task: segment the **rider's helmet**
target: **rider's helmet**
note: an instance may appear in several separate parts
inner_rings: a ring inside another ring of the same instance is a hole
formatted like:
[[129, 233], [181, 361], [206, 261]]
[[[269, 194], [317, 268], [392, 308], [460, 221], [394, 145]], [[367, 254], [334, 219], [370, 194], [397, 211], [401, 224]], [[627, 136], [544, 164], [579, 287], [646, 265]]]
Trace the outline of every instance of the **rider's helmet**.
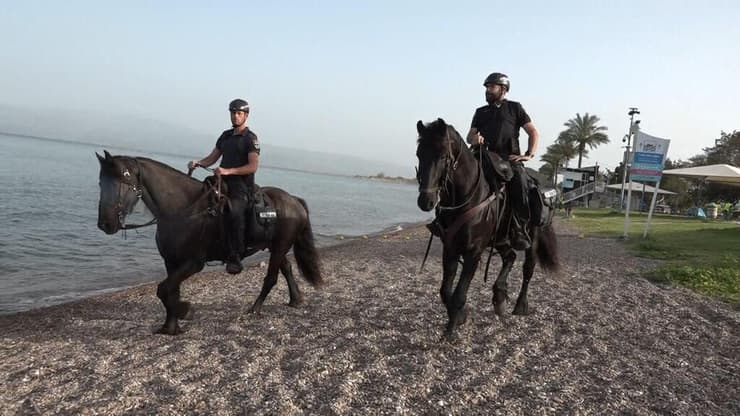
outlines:
[[249, 111], [249, 107], [248, 102], [242, 99], [234, 99], [229, 105], [229, 110], [230, 112], [237, 111], [242, 111], [248, 113]]
[[489, 84], [496, 84], [501, 85], [506, 88], [507, 93], [510, 89], [510, 82], [508, 76], [502, 73], [495, 72], [490, 74], [485, 80], [483, 84], [485, 87]]

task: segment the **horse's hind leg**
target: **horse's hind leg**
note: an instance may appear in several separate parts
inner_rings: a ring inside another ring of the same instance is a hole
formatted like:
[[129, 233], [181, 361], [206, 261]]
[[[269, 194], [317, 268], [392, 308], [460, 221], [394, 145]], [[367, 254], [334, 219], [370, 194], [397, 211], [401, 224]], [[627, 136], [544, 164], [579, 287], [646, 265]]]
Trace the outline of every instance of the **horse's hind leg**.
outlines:
[[286, 258], [283, 263], [280, 267], [281, 272], [285, 278], [288, 285], [289, 291], [289, 295], [290, 299], [288, 305], [292, 307], [296, 307], [301, 305], [304, 300], [303, 295], [299, 288], [292, 272], [292, 266], [289, 260]]
[[270, 258], [267, 273], [264, 279], [262, 288], [260, 293], [250, 310], [251, 313], [260, 314], [262, 306], [268, 294], [277, 282], [278, 273], [281, 266], [286, 260], [284, 251], [283, 253], [272, 252]]
[[157, 294], [166, 309], [166, 316], [164, 324], [157, 332], [162, 334], [175, 335], [180, 332], [180, 328], [178, 324], [178, 319], [186, 319], [190, 310], [190, 304], [180, 300], [180, 283], [203, 268], [203, 264], [195, 261], [190, 261], [181, 265], [172, 265], [171, 263], [165, 262], [168, 273], [167, 278], [158, 285]]
[[508, 287], [507, 279], [516, 258], [516, 252], [508, 246], [505, 250], [501, 251], [502, 267], [494, 284], [493, 291], [492, 302], [494, 306], [495, 314], [500, 317], [504, 317], [505, 313], [504, 307], [508, 298]]
[[527, 296], [528, 286], [536, 264], [535, 248], [534, 246], [527, 250], [526, 249], [525, 260], [523, 267], [523, 280], [521, 289], [514, 309], [512, 314], [517, 315], [525, 315], [529, 314]]

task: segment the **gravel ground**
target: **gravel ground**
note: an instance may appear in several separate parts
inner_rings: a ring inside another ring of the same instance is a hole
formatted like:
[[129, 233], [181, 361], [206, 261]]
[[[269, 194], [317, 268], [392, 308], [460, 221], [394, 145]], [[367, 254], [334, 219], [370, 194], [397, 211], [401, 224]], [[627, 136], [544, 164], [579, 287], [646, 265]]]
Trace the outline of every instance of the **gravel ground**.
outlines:
[[[264, 269], [255, 264], [236, 277], [222, 273], [220, 267], [196, 275], [183, 285], [183, 297], [194, 303], [195, 319], [181, 322], [184, 334], [174, 337], [151, 334], [163, 321], [164, 311], [151, 284], [59, 306], [0, 317], [0, 415], [63, 414], [265, 414], [276, 415], [309, 414], [687, 414], [740, 414], [740, 311], [683, 289], [658, 286], [637, 276], [657, 263], [629, 256], [615, 240], [584, 238], [557, 226], [564, 272], [547, 276], [537, 269], [530, 288], [530, 316], [497, 319], [491, 304], [491, 278], [486, 284], [478, 273], [469, 291], [471, 318], [460, 330], [460, 339], [455, 345], [440, 341], [447, 315], [437, 293], [441, 279], [440, 242], [436, 240], [424, 273], [418, 273], [428, 234], [421, 228], [350, 241], [321, 250], [326, 286], [316, 291], [300, 280], [307, 302], [299, 308], [287, 307], [287, 288], [282, 278], [267, 300], [260, 317], [245, 313], [259, 292]], [[521, 281], [519, 259], [510, 278], [510, 295], [514, 300]], [[496, 273], [500, 262], [492, 261], [492, 272]]]

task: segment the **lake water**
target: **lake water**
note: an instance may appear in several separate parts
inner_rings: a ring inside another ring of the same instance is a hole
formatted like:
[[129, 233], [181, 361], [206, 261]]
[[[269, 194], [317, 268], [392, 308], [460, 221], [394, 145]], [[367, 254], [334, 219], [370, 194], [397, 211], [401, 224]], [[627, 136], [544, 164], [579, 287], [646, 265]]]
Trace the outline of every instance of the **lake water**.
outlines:
[[[63, 302], [164, 278], [165, 270], [154, 241], [155, 226], [127, 232], [125, 240], [121, 233], [109, 237], [97, 228], [98, 181], [99, 165], [94, 152], [103, 153], [99, 146], [0, 134], [0, 262], [0, 313], [15, 312]], [[406, 224], [429, 220], [431, 215], [421, 212], [416, 205], [416, 186], [358, 178], [291, 171], [266, 167], [261, 167], [257, 175], [257, 184], [276, 186], [305, 199], [309, 205], [313, 230], [320, 246], [338, 241], [339, 236], [358, 236], [401, 227]], [[201, 155], [182, 157], [108, 148], [111, 153], [150, 157], [184, 171], [188, 160]], [[146, 210], [129, 218], [128, 223], [142, 223], [150, 219]], [[203, 178], [207, 172], [201, 170], [195, 175]]]

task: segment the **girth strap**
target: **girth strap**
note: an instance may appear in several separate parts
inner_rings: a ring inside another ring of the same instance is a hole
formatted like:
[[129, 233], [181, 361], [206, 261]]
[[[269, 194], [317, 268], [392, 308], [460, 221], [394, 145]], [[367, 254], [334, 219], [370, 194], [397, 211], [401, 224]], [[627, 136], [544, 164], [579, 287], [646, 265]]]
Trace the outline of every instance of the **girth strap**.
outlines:
[[442, 237], [445, 245], [451, 245], [454, 237], [461, 227], [494, 201], [497, 197], [497, 193], [493, 192], [490, 196], [480, 203], [472, 208], [466, 211], [456, 219], [450, 227], [446, 230], [444, 230]]

